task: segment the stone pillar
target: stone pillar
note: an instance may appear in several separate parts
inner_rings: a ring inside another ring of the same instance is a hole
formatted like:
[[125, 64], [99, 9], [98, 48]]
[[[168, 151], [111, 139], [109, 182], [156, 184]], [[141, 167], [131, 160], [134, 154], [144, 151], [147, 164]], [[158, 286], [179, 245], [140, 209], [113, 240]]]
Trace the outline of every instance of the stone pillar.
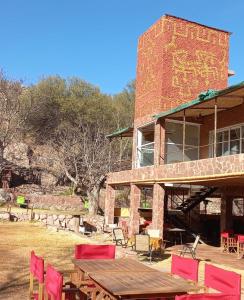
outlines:
[[129, 236], [133, 235], [134, 234], [139, 233], [139, 221], [140, 217], [139, 215], [138, 208], [140, 207], [141, 191], [140, 187], [134, 184], [131, 184], [130, 203], [130, 213], [129, 232]]
[[163, 232], [164, 216], [164, 201], [165, 191], [163, 186], [157, 183], [155, 183], [153, 187], [153, 207], [152, 214], [152, 228], [155, 229], [159, 229], [160, 231], [160, 235], [163, 236]]
[[114, 216], [115, 198], [115, 190], [111, 185], [107, 185], [106, 190], [105, 207], [105, 223], [108, 224], [113, 224], [114, 222]]
[[233, 196], [230, 195], [226, 193], [224, 193], [222, 194], [221, 203], [221, 207], [220, 226], [220, 231], [222, 232], [229, 229], [233, 229], [233, 223], [232, 208]]

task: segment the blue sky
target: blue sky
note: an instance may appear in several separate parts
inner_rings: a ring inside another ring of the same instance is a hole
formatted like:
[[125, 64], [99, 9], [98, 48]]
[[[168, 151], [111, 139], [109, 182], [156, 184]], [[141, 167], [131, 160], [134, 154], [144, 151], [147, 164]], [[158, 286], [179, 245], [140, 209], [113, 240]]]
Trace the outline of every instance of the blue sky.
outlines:
[[244, 80], [244, 19], [243, 15], [244, 7], [244, 0], [231, 1], [225, 0], [134, 0], [14, 0], [0, 0], [1, 7], [0, 12], [0, 66], [10, 78], [22, 79], [26, 85], [36, 82], [45, 76], [52, 75], [59, 75], [65, 77], [77, 76], [100, 87], [102, 91], [111, 94], [121, 91], [129, 81], [135, 78], [136, 64], [136, 52], [138, 36], [142, 33], [161, 16], [166, 13], [172, 14], [177, 16], [233, 32], [230, 42], [230, 69], [234, 69], [237, 75], [230, 79], [230, 85]]

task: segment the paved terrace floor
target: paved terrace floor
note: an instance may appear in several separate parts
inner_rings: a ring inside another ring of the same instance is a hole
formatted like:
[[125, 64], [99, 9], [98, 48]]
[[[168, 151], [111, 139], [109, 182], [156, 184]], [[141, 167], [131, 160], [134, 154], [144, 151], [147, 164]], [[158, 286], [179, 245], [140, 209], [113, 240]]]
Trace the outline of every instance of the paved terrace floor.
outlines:
[[[28, 291], [29, 263], [29, 256], [31, 249], [35, 250], [37, 254], [43, 256], [45, 260], [45, 264], [50, 263], [54, 265], [58, 270], [72, 269], [73, 265], [71, 261], [73, 257], [74, 245], [78, 243], [104, 243], [106, 236], [102, 235], [98, 235], [91, 238], [82, 237], [70, 232], [61, 231], [57, 232], [53, 229], [46, 228], [38, 223], [20, 222], [0, 222], [0, 300], [27, 299]], [[200, 245], [196, 255], [201, 259], [200, 266], [200, 284], [203, 280], [204, 266], [206, 262], [214, 264], [223, 268], [241, 273], [244, 278], [244, 259], [242, 260], [237, 260], [235, 255], [224, 254], [217, 248]], [[178, 253], [179, 246], [175, 246], [166, 250], [164, 255], [160, 259], [153, 262], [150, 266], [164, 272], [169, 272], [171, 264], [171, 253]], [[129, 249], [118, 247], [116, 250], [116, 257], [129, 257], [138, 259], [134, 252]], [[149, 264], [149, 262], [142, 257], [138, 258], [144, 263]], [[243, 300], [244, 298], [244, 279], [242, 281]], [[111, 243], [109, 240], [105, 243]]]

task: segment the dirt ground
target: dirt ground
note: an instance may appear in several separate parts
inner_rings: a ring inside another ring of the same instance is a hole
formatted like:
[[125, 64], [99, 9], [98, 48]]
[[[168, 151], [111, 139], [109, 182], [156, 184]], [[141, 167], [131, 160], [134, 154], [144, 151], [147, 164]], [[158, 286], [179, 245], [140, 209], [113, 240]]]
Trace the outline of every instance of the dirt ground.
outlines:
[[73, 257], [74, 245], [78, 243], [84, 242], [84, 239], [70, 232], [59, 231], [58, 233], [53, 229], [48, 229], [38, 223], [8, 222], [0, 222], [0, 299], [9, 299], [14, 300], [27, 299], [29, 279], [29, 259], [30, 251], [34, 250], [37, 255], [43, 256], [45, 260], [45, 264], [50, 263], [55, 266], [60, 270], [72, 269], [73, 267], [71, 260]]

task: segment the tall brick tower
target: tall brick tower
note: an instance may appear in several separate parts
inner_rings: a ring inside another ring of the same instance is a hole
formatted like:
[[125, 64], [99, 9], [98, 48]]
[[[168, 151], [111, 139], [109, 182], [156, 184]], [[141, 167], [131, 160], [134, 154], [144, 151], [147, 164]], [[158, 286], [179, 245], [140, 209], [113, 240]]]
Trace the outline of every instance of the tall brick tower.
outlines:
[[229, 32], [212, 28], [169, 15], [166, 15], [161, 18], [153, 25], [139, 38], [136, 86], [135, 119], [134, 122], [135, 127], [140, 126], [151, 120], [152, 115], [175, 107], [196, 98], [199, 93], [208, 89], [222, 89], [227, 87], [228, 71]]

